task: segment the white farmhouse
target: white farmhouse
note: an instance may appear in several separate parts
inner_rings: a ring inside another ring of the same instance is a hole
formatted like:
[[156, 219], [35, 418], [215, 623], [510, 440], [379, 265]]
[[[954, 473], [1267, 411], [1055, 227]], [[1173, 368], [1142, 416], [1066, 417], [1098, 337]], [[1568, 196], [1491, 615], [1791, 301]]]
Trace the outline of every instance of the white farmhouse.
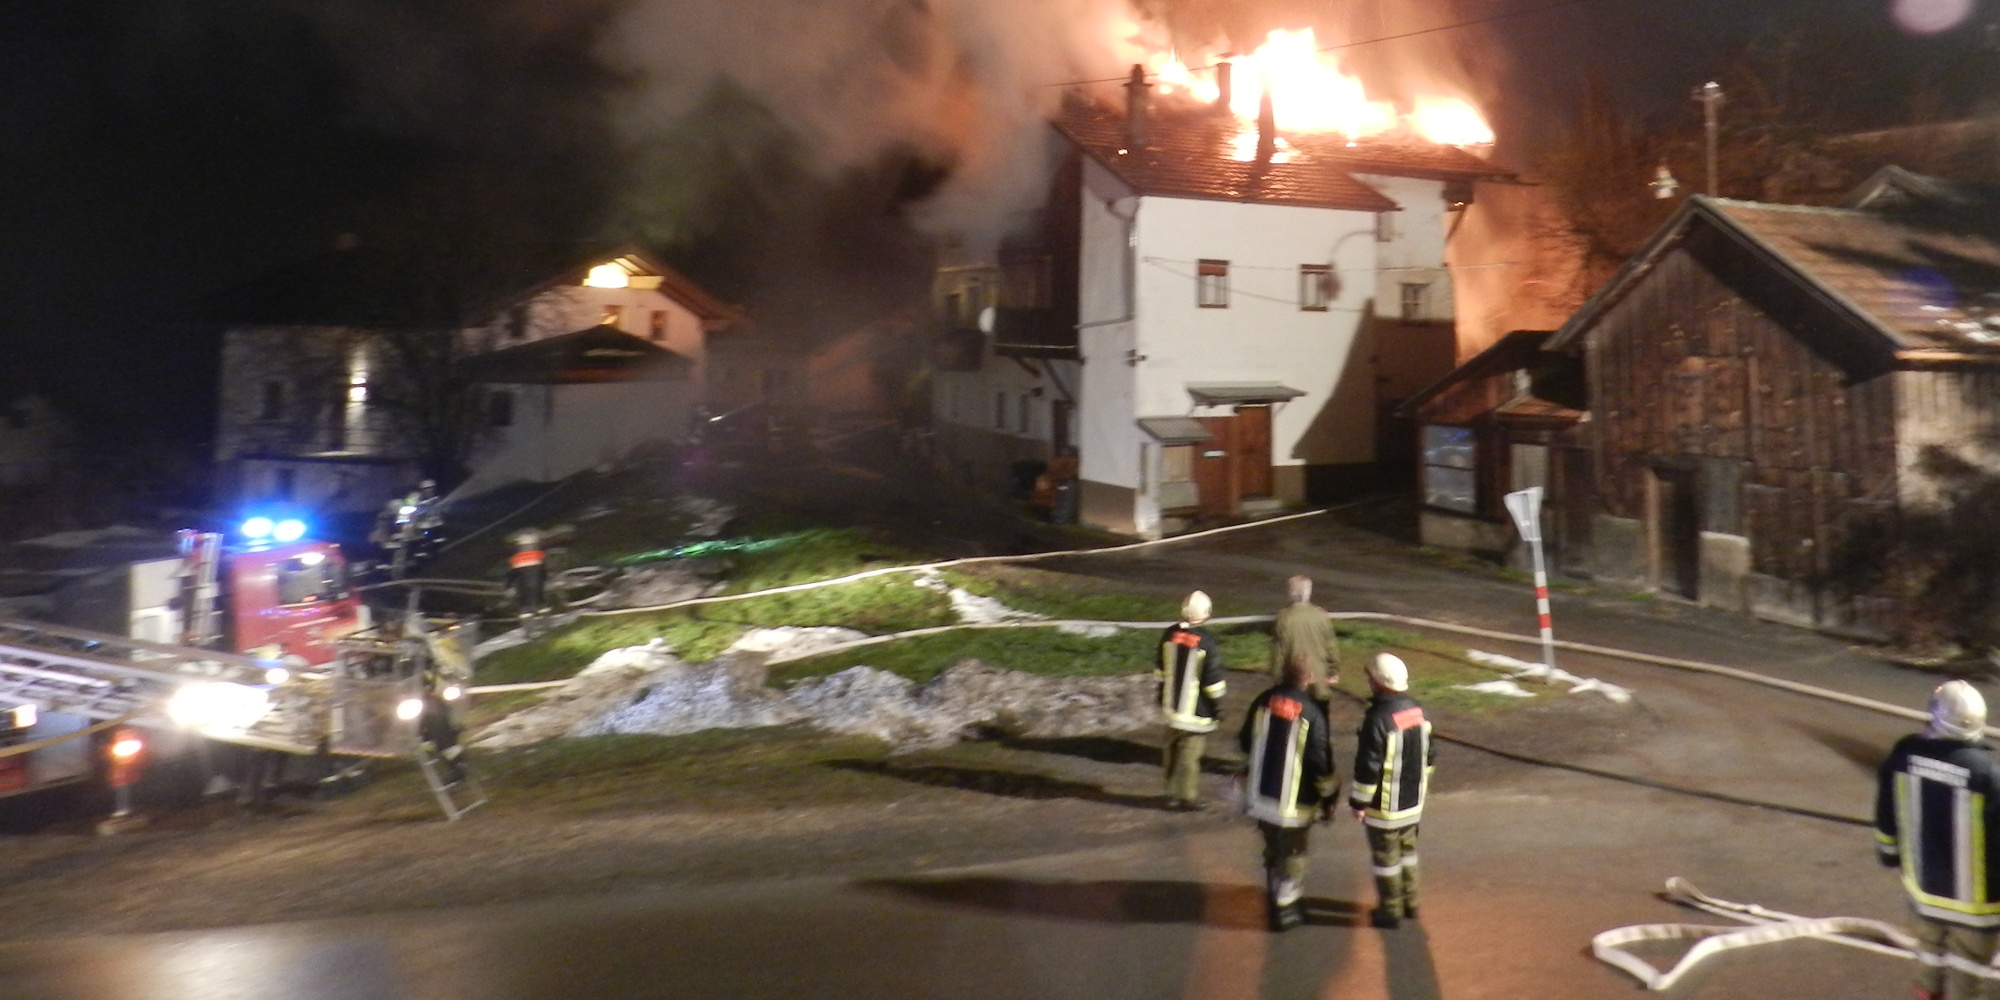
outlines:
[[1478, 180], [1508, 175], [1465, 149], [1406, 139], [1348, 141], [1338, 135], [1278, 133], [1269, 114], [1252, 130], [1218, 107], [1148, 107], [1145, 83], [1134, 81], [1124, 113], [1072, 97], [1053, 124], [1064, 143], [1049, 202], [1032, 224], [1000, 245], [995, 261], [947, 261], [937, 277], [937, 304], [947, 330], [935, 356], [934, 411], [937, 456], [949, 472], [966, 481], [1023, 490], [1040, 464], [1073, 447], [1079, 460], [1080, 520], [1098, 527], [1150, 537], [1181, 530], [1197, 519], [1253, 515], [1370, 489], [1414, 451], [1386, 415], [1393, 405], [1451, 369], [1455, 359], [1452, 288], [1444, 257], [1450, 226]]
[[683, 438], [703, 393], [707, 337], [732, 323], [737, 313], [667, 266], [631, 249], [501, 254], [482, 268], [431, 268], [346, 246], [232, 290], [209, 306], [210, 317], [224, 325], [216, 456], [222, 496], [244, 504], [275, 502], [326, 513], [372, 513], [390, 496], [451, 464], [460, 467], [468, 494], [518, 481], [550, 481], [624, 457], [638, 447]]

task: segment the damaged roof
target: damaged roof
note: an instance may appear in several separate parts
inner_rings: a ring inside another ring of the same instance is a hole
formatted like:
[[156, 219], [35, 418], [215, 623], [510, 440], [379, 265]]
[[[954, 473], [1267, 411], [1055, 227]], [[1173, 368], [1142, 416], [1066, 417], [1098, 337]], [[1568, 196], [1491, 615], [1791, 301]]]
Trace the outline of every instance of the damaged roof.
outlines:
[[1846, 317], [1861, 336], [1848, 335], [1846, 343], [1824, 345], [1842, 356], [1833, 358], [1859, 378], [1893, 367], [1962, 363], [2000, 365], [2000, 226], [1984, 202], [1959, 203], [1946, 199], [1893, 199], [1882, 209], [1835, 208], [1771, 204], [1694, 196], [1613, 279], [1576, 313], [1546, 345], [1551, 351], [1571, 348], [1668, 253], [1704, 233], [1714, 234], [1767, 269], [1789, 279], [1821, 306]]

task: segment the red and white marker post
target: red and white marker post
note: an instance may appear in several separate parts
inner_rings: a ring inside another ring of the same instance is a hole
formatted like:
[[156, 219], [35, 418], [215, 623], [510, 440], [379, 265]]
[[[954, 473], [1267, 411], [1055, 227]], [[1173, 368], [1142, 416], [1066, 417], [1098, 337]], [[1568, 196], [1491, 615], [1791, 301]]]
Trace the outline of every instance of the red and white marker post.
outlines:
[[1544, 682], [1552, 681], [1555, 668], [1555, 656], [1552, 623], [1543, 548], [1540, 515], [1544, 492], [1542, 487], [1536, 486], [1506, 494], [1503, 498], [1523, 540], [1529, 543], [1532, 555], [1538, 618], [1545, 670]]

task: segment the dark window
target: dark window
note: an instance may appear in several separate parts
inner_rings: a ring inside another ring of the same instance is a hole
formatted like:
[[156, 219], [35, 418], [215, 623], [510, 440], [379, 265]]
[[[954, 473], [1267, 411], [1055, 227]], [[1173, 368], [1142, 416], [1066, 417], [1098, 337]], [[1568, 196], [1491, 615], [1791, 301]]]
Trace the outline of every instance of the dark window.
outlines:
[[487, 424], [493, 427], [507, 427], [512, 425], [514, 418], [514, 398], [512, 392], [496, 391], [487, 396]]
[[1229, 263], [1224, 260], [1203, 259], [1198, 261], [1197, 290], [1198, 306], [1202, 308], [1227, 308], [1229, 298]]
[[1330, 265], [1316, 264], [1300, 265], [1299, 280], [1299, 303], [1301, 311], [1327, 311], [1336, 293], [1336, 282]]
[[[304, 557], [289, 559], [279, 565], [277, 576], [278, 603], [282, 605], [296, 605], [338, 598], [343, 588], [341, 567], [333, 560], [326, 558], [323, 553], [311, 553]], [[315, 555], [321, 558], [309, 564], [305, 560]]]
[[261, 387], [259, 418], [263, 420], [278, 420], [284, 416], [286, 390], [285, 383], [278, 381], [265, 381]]
[[1425, 303], [1428, 283], [1402, 283], [1401, 288], [1401, 318], [1405, 321], [1421, 321], [1428, 318]]
[[1024, 393], [1019, 397], [1016, 429], [1019, 434], [1027, 434], [1030, 428], [1031, 414], [1031, 395]]
[[668, 334], [668, 313], [664, 310], [653, 310], [650, 315], [649, 326], [649, 338], [654, 341], [664, 341]]
[[508, 340], [519, 340], [526, 337], [528, 330], [528, 310], [526, 306], [516, 306], [509, 310], [507, 316], [505, 334]]
[[996, 392], [994, 399], [993, 426], [995, 430], [1006, 430], [1007, 397], [1005, 392]]

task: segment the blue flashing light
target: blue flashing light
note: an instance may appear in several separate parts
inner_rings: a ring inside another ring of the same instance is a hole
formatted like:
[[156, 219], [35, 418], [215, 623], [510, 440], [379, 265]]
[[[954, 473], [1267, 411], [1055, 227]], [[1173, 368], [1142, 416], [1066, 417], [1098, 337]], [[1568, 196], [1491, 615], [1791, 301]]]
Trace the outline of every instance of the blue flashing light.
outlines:
[[278, 522], [273, 526], [272, 536], [277, 542], [286, 543], [296, 541], [304, 536], [306, 532], [306, 525], [303, 521], [296, 519], [287, 519]]
[[239, 528], [245, 539], [260, 540], [271, 536], [275, 528], [273, 521], [268, 517], [257, 516], [245, 520]]

